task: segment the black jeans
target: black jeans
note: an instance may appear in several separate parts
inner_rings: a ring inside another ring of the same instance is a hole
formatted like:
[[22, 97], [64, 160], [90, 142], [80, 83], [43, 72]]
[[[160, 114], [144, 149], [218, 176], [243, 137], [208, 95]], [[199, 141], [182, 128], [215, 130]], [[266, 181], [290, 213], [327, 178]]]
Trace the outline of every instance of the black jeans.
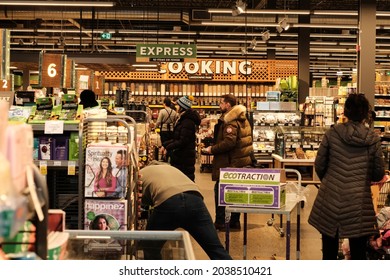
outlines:
[[[146, 230], [174, 230], [178, 228], [182, 228], [187, 231], [194, 238], [207, 254], [211, 260], [231, 260], [231, 257], [222, 245], [212, 221], [211, 217], [205, 205], [201, 196], [190, 192], [185, 192], [173, 196], [157, 207], [153, 211], [147, 222]], [[161, 250], [165, 242], [166, 241], [142, 241], [141, 243], [144, 253], [144, 260], [154, 260], [161, 259]]]
[[[225, 222], [225, 207], [223, 206], [218, 206], [219, 190], [219, 180], [217, 180], [214, 187], [215, 201], [215, 207], [216, 211], [215, 222], [217, 224], [224, 224]], [[231, 213], [231, 218], [230, 223], [232, 224], [241, 222], [240, 221], [240, 213]]]
[[[362, 236], [364, 237], [353, 238], [349, 238], [350, 254], [352, 260], [367, 260], [367, 246], [368, 236]], [[322, 242], [323, 260], [337, 260], [339, 251], [339, 238], [338, 233], [335, 238], [322, 234]]]

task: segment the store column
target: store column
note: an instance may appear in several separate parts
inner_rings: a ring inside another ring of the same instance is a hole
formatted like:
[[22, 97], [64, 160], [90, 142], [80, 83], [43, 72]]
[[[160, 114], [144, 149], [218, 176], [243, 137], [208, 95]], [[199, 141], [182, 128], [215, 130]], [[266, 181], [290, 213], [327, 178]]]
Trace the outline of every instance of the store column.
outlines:
[[357, 91], [360, 93], [364, 93], [372, 106], [374, 106], [375, 80], [375, 65], [376, 57], [375, 59], [376, 43], [376, 1], [368, 0], [360, 0], [359, 11], [359, 20], [358, 55], [358, 80]]
[[[306, 97], [309, 96], [310, 84], [310, 28], [300, 27], [298, 30], [298, 78], [299, 82], [298, 101], [299, 104], [305, 103]], [[299, 15], [298, 18], [299, 23], [310, 24], [310, 15]], [[310, 2], [300, 0], [299, 5], [300, 9], [305, 10], [310, 10]]]

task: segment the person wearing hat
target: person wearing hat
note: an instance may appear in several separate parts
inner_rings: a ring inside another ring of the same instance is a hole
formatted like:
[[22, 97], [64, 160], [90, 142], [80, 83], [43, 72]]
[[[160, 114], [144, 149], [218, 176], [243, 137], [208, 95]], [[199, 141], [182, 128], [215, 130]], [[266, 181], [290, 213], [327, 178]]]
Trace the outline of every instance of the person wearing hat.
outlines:
[[173, 132], [173, 138], [162, 144], [170, 156], [170, 164], [180, 170], [193, 181], [195, 181], [196, 144], [196, 133], [201, 122], [200, 114], [192, 108], [193, 96], [184, 96], [177, 100], [178, 109], [179, 116], [175, 124]]

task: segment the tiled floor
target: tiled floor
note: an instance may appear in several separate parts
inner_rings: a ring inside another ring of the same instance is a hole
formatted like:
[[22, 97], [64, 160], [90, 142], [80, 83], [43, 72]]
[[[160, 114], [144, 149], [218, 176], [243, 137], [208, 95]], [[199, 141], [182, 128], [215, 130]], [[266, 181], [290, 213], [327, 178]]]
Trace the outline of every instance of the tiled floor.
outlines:
[[[280, 236], [279, 232], [272, 226], [268, 226], [267, 221], [272, 217], [267, 215], [253, 214], [248, 214], [248, 222], [247, 259], [270, 259], [274, 254], [278, 260], [280, 258], [285, 258], [286, 246], [286, 238]], [[306, 202], [300, 212], [301, 216], [301, 240], [300, 259], [307, 260], [320, 260], [322, 256], [321, 251], [321, 243], [320, 234], [312, 227], [307, 222], [313, 202], [317, 192], [317, 187], [310, 185], [306, 187], [309, 189]], [[196, 182], [199, 186], [211, 215], [214, 219], [215, 214], [214, 197], [214, 183], [211, 179], [211, 173], [200, 173], [197, 165]], [[230, 233], [230, 253], [234, 260], [243, 260], [243, 230]], [[296, 211], [292, 212], [291, 235], [291, 259], [296, 259]], [[204, 252], [200, 246], [192, 239], [193, 248], [197, 260], [207, 260], [208, 256]], [[225, 232], [218, 232], [219, 236], [223, 245], [225, 245]], [[279, 225], [279, 216], [276, 215], [274, 225]], [[243, 229], [243, 216], [241, 213], [241, 226]]]

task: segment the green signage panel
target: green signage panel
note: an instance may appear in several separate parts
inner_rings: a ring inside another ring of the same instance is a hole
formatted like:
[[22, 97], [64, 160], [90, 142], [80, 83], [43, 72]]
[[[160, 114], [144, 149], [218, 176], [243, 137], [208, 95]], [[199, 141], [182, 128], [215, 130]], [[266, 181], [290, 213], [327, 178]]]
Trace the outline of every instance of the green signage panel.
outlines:
[[136, 47], [136, 57], [139, 58], [196, 58], [197, 52], [196, 45], [192, 44], [138, 44]]
[[111, 33], [107, 32], [103, 32], [105, 33], [101, 33], [100, 38], [103, 40], [111, 40], [112, 36]]

